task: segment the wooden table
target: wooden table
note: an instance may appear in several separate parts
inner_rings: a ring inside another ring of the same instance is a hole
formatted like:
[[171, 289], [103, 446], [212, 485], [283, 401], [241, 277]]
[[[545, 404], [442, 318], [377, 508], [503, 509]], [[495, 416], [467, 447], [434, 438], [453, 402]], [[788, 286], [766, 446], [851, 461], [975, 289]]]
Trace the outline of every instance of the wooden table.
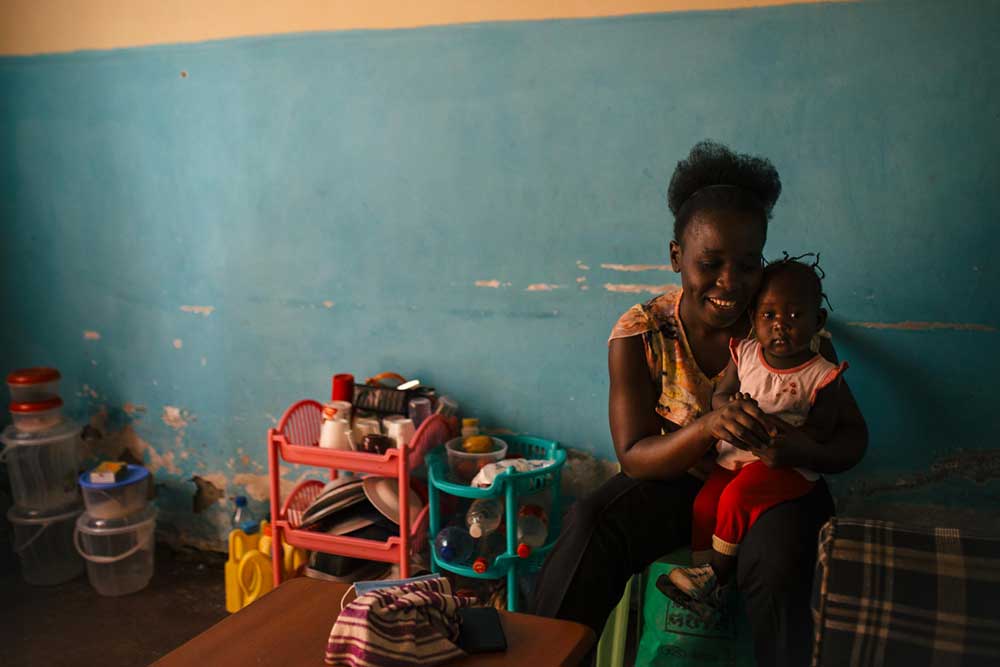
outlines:
[[[307, 667], [324, 665], [323, 656], [330, 630], [340, 611], [340, 601], [348, 585], [305, 578], [296, 578], [286, 582], [254, 603], [223, 620], [154, 663], [158, 667], [206, 666], [218, 667], [241, 666]], [[595, 641], [594, 632], [581, 624], [518, 613], [500, 612], [508, 646], [507, 652], [463, 657], [446, 663], [446, 667], [499, 667], [504, 665], [545, 666], [576, 666]]]

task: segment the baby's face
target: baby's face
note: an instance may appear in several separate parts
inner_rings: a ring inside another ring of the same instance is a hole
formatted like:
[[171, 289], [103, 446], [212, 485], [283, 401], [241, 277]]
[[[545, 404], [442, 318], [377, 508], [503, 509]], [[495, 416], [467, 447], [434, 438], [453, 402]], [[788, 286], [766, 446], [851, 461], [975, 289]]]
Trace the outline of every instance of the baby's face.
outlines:
[[770, 358], [802, 362], [812, 355], [809, 345], [820, 326], [820, 311], [813, 288], [793, 271], [788, 271], [769, 278], [757, 298], [753, 324], [755, 336]]

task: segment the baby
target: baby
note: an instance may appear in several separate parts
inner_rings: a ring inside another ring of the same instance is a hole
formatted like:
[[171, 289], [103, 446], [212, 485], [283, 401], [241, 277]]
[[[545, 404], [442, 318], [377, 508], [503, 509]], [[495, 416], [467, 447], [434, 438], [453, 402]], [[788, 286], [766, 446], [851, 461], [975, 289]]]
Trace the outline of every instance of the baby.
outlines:
[[[767, 265], [752, 310], [753, 338], [730, 341], [731, 359], [713, 397], [713, 410], [731, 401], [753, 401], [766, 414], [803, 430], [814, 440], [823, 440], [833, 429], [838, 411], [838, 384], [847, 364], [834, 365], [816, 352], [818, 336], [826, 321], [821, 280], [816, 266], [788, 258]], [[819, 475], [805, 468], [769, 467], [754, 454], [741, 446], [719, 440], [716, 465], [694, 501], [692, 528], [692, 554], [695, 567], [676, 568], [656, 581], [659, 589], [677, 603], [709, 620], [722, 603], [743, 537], [761, 514], [777, 504], [803, 496], [811, 490]], [[769, 427], [773, 437], [778, 430]]]

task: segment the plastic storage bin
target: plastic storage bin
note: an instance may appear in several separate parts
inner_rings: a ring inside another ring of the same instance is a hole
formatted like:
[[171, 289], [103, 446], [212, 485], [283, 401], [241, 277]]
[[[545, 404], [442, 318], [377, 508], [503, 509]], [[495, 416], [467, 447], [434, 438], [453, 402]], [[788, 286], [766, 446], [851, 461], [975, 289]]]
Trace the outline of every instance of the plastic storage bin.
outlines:
[[19, 432], [32, 433], [46, 432], [55, 428], [63, 421], [62, 412], [63, 401], [58, 396], [43, 401], [33, 402], [11, 402], [8, 407], [12, 417], [13, 425]]
[[150, 474], [147, 469], [139, 465], [129, 464], [124, 479], [111, 483], [94, 483], [89, 481], [89, 472], [83, 473], [79, 479], [87, 512], [92, 518], [109, 520], [122, 519], [141, 511], [147, 506]]
[[40, 367], [15, 370], [7, 376], [7, 382], [13, 402], [36, 402], [58, 397], [58, 386], [61, 375], [56, 369]]
[[98, 519], [85, 512], [77, 519], [75, 535], [76, 548], [86, 561], [87, 572], [90, 583], [99, 594], [107, 596], [119, 596], [139, 591], [147, 586], [153, 574], [154, 566], [156, 508], [148, 507], [138, 515], [124, 519]]
[[43, 586], [54, 585], [66, 582], [82, 574], [85, 565], [74, 547], [73, 536], [75, 524], [83, 509], [77, 506], [52, 514], [48, 514], [13, 506], [7, 511], [7, 517], [14, 530], [14, 550], [20, 559], [22, 576], [28, 584]]
[[502, 460], [507, 456], [508, 444], [500, 438], [492, 437], [493, 445], [493, 450], [489, 452], [475, 453], [465, 452], [462, 447], [464, 437], [458, 437], [448, 441], [445, 446], [449, 471], [449, 475], [453, 480], [467, 485], [485, 465]]
[[53, 513], [67, 507], [80, 504], [77, 481], [80, 459], [79, 426], [69, 422], [64, 422], [57, 427], [42, 433], [20, 433], [12, 426], [8, 426], [0, 435], [5, 448], [0, 457], [7, 465], [15, 504], [42, 513]]

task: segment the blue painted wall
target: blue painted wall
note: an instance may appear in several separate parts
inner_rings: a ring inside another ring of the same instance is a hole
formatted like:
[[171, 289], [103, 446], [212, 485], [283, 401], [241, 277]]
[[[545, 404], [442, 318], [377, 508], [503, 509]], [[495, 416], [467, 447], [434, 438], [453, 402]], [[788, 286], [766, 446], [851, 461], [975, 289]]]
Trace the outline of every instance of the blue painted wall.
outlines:
[[[360, 377], [390, 369], [425, 380], [453, 395], [488, 425], [538, 433], [607, 458], [612, 456], [606, 416], [606, 336], [619, 313], [648, 296], [608, 291], [603, 285], [676, 283], [674, 273], [609, 271], [601, 264], [664, 264], [670, 225], [664, 190], [675, 162], [705, 136], [772, 158], [786, 189], [776, 211], [767, 252], [821, 250], [834, 312], [832, 330], [872, 429], [872, 447], [864, 465], [837, 483], [842, 496], [985, 508], [997, 501], [994, 398], [986, 380], [1000, 375], [997, 288], [1000, 73], [1000, 5], [982, 2], [894, 1], [577, 21], [473, 25], [403, 31], [319, 34], [0, 60], [0, 207], [4, 326], [0, 330], [0, 368], [49, 363], [62, 369], [67, 411], [154, 452], [165, 522], [194, 542], [219, 536], [229, 507], [220, 502], [195, 517], [190, 511], [194, 474], [222, 480], [231, 495], [264, 479], [264, 429], [296, 398], [325, 396], [332, 371], [352, 371]], [[978, 324], [989, 330], [879, 330], [847, 323], [903, 321]], [[951, 456], [954, 469], [927, 473], [933, 463]], [[209, 315], [180, 310], [189, 305], [214, 307]], [[559, 285], [551, 291], [527, 291], [532, 284]]]

